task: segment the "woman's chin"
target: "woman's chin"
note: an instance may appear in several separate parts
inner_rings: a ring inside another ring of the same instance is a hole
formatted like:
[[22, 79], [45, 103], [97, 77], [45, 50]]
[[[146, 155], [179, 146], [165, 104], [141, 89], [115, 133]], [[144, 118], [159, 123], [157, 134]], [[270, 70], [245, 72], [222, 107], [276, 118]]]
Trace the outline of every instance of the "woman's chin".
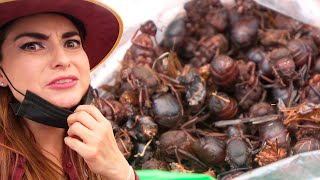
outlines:
[[80, 104], [79, 103], [85, 94], [85, 92], [84, 91], [76, 90], [75, 91], [69, 92], [59, 93], [55, 93], [51, 94], [51, 97], [49, 96], [46, 98], [45, 99], [56, 106], [60, 107], [61, 108], [68, 109], [72, 108], [78, 104]]
[[79, 98], [79, 100], [76, 98], [64, 98], [64, 99], [59, 101], [59, 100], [52, 102], [53, 105], [54, 103], [54, 105], [64, 109], [70, 109], [77, 105], [81, 100], [81, 98]]
[[77, 104], [69, 105], [57, 106], [63, 109], [71, 110], [72, 108], [74, 111], [74, 107], [79, 103], [75, 103]]

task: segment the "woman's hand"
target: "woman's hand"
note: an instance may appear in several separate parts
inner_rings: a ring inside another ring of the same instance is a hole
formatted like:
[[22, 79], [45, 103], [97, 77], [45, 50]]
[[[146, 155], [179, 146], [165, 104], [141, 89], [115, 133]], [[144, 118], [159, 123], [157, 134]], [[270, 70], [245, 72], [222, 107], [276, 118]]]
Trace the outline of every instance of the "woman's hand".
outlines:
[[118, 148], [113, 132], [111, 124], [101, 113], [97, 108], [91, 105], [80, 105], [75, 111], [75, 113], [71, 114], [67, 119], [69, 127], [69, 130], [67, 131], [68, 137], [65, 138], [65, 143], [72, 149], [82, 156], [88, 165], [91, 171], [95, 173], [103, 176], [109, 179], [126, 179], [130, 171], [129, 165], [127, 161], [122, 154]]

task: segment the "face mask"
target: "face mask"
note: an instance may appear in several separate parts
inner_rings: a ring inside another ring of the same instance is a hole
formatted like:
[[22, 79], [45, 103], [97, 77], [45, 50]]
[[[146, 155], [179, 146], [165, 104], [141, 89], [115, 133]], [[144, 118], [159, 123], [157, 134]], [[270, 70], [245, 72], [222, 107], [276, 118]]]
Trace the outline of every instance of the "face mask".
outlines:
[[15, 103], [10, 103], [10, 105], [14, 112], [17, 116], [23, 117], [28, 119], [48, 126], [68, 129], [67, 119], [69, 115], [70, 115], [74, 112], [70, 110], [72, 110], [76, 109], [76, 107], [82, 104], [89, 104], [91, 101], [93, 97], [92, 92], [92, 88], [89, 88], [89, 89], [84, 98], [78, 105], [68, 110], [60, 108], [50, 103], [44, 99], [33, 93], [29, 91], [26, 92], [25, 97], [22, 103], [17, 102]]

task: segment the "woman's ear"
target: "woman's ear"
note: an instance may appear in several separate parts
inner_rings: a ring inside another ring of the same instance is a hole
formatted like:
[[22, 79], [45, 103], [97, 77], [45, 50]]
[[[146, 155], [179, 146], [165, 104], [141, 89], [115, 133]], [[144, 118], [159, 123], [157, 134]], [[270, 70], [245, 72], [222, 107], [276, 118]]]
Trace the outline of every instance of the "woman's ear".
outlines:
[[2, 87], [6, 87], [8, 83], [7, 82], [6, 75], [5, 77], [4, 72], [0, 63], [0, 86]]

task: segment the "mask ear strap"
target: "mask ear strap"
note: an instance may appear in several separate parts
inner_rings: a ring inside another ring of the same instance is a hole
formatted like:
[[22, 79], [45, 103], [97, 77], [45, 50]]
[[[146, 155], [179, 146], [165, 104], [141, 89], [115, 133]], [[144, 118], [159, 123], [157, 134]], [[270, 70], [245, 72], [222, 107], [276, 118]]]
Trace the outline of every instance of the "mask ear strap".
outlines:
[[3, 73], [10, 84], [13, 88], [15, 90], [23, 96], [26, 96], [14, 87], [9, 79], [4, 71], [0, 65], [0, 68]]

